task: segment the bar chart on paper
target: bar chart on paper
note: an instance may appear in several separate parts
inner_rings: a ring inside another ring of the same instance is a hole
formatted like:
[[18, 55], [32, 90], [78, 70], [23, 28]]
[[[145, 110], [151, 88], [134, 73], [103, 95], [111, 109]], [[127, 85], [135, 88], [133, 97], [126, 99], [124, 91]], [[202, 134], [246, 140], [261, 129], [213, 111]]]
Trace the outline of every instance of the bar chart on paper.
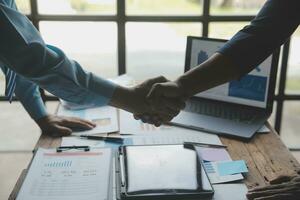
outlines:
[[96, 200], [108, 200], [112, 194], [109, 192], [110, 174], [111, 170], [110, 170], [112, 158], [112, 150], [107, 148], [97, 149], [96, 148], [86, 152], [75, 151], [71, 152], [63, 152], [57, 153], [55, 149], [38, 149], [23, 184], [18, 195], [17, 200], [22, 200], [26, 199], [35, 200], [79, 200], [83, 199]]
[[48, 162], [44, 164], [44, 167], [71, 167], [72, 165], [72, 161], [68, 160], [64, 161], [56, 161]]

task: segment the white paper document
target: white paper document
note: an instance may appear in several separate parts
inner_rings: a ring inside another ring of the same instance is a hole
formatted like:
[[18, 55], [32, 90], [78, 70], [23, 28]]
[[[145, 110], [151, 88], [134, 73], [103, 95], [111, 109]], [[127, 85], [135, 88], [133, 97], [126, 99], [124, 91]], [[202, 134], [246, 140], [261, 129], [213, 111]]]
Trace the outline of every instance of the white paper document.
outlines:
[[243, 183], [235, 183], [233, 184], [219, 184], [213, 185], [213, 187], [215, 191], [213, 198], [213, 200], [247, 200], [247, 199], [246, 195], [248, 190], [245, 184]]
[[65, 108], [66, 107], [60, 105], [58, 109], [57, 115], [62, 116], [76, 117], [92, 121], [96, 123], [96, 127], [93, 129], [85, 131], [75, 131], [71, 134], [74, 135], [89, 135], [103, 133], [108, 133], [115, 132], [119, 131], [118, 120], [117, 109], [109, 106], [98, 107], [79, 110], [72, 110]]
[[163, 125], [159, 127], [155, 127], [154, 125], [144, 123], [138, 120], [134, 120], [131, 114], [125, 111], [120, 110], [119, 115], [120, 113], [120, 134], [133, 134], [132, 138], [133, 144], [139, 145], [156, 144], [181, 144], [184, 142], [195, 142], [211, 144], [216, 144], [220, 145], [222, 144], [218, 136], [216, 135], [194, 130], [177, 127], [173, 126]]
[[132, 136], [132, 143], [135, 145], [144, 145], [165, 144], [182, 144], [185, 142], [191, 142], [202, 143], [220, 145], [222, 144], [220, 140], [217, 136], [211, 134], [201, 133], [202, 132], [195, 134], [196, 133], [191, 134], [187, 133], [173, 133], [175, 134], [169, 133], [151, 135], [147, 134], [147, 135]]
[[265, 125], [264, 125], [256, 132], [261, 133], [266, 133], [270, 132], [270, 129]]
[[36, 154], [30, 167], [27, 175], [17, 197], [17, 200], [80, 200], [84, 199], [95, 200], [103, 200], [112, 199], [112, 194], [111, 190], [112, 184], [111, 174], [112, 154], [112, 150], [108, 148], [104, 149], [92, 149], [89, 151], [85, 152], [81, 150], [70, 150], [57, 153], [55, 149], [39, 149]]

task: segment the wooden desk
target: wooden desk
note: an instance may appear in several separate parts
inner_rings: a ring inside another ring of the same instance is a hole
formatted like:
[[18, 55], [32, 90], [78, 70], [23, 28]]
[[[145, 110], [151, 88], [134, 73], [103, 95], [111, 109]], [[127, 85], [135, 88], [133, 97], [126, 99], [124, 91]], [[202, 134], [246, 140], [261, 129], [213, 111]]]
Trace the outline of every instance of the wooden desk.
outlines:
[[[269, 183], [267, 182], [279, 175], [283, 174], [292, 175], [296, 173], [296, 171], [300, 169], [300, 165], [283, 143], [273, 128], [268, 125], [271, 130], [271, 132], [267, 134], [257, 134], [251, 141], [247, 143], [231, 139], [221, 137], [223, 144], [228, 146], [228, 150], [231, 156], [235, 160], [241, 159], [246, 160], [249, 170], [247, 177], [245, 177], [245, 182], [248, 188], [251, 188], [257, 186], [263, 186]], [[40, 147], [47, 148], [54, 148], [60, 146], [61, 142], [61, 138], [53, 138], [46, 136], [42, 135], [36, 145], [36, 148]], [[9, 199], [15, 199], [16, 195], [18, 192], [23, 181], [25, 176], [26, 170], [24, 170], [15, 186], [15, 187], [10, 196]]]

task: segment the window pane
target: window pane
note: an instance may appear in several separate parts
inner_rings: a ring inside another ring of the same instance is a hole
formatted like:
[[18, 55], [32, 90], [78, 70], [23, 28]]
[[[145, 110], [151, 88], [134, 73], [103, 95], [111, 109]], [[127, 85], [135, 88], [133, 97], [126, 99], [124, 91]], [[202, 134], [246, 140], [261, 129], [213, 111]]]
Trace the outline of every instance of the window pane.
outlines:
[[267, 0], [211, 0], [211, 4], [210, 13], [213, 15], [256, 15], [265, 2]]
[[299, 55], [300, 49], [300, 28], [298, 28], [294, 34], [291, 40], [289, 56], [288, 68], [287, 77], [286, 89], [286, 93], [291, 93], [296, 94], [294, 93], [300, 94], [300, 59]]
[[5, 92], [5, 76], [2, 72], [1, 70], [0, 75], [0, 95], [3, 96], [4, 96]]
[[277, 103], [275, 100], [273, 106], [273, 111], [271, 115], [268, 120], [268, 121], [272, 127], [275, 127], [275, 122], [277, 107]]
[[299, 133], [300, 127], [300, 102], [293, 101], [289, 101], [284, 103], [284, 108], [282, 121], [281, 136], [286, 145], [291, 148], [300, 148], [300, 131]]
[[171, 79], [173, 79], [184, 72], [184, 63], [186, 43], [186, 35], [192, 35], [197, 36], [201, 35], [201, 23], [126, 23], [127, 45], [127, 72], [136, 79], [141, 80], [159, 75], [163, 75]]
[[247, 22], [213, 22], [209, 24], [209, 37], [214, 38], [229, 39], [236, 33], [241, 29], [249, 23]]
[[280, 74], [281, 70], [282, 56], [283, 47], [282, 45], [280, 48], [280, 53], [278, 63], [276, 82], [275, 91], [275, 95], [278, 95], [279, 91]]
[[30, 4], [29, 0], [15, 0], [15, 2], [17, 6], [19, 11], [20, 11], [24, 14], [30, 14]]
[[116, 24], [109, 22], [40, 22], [40, 30], [42, 35], [47, 43], [59, 47], [71, 58], [79, 62], [83, 68], [103, 77], [113, 77], [117, 75], [117, 38]]
[[202, 1], [198, 0], [175, 0], [177, 1], [171, 0], [127, 0], [126, 3], [126, 13], [129, 15], [202, 15]]
[[38, 5], [39, 13], [44, 14], [95, 14], [99, 14], [101, 15], [106, 14], [115, 14], [116, 12], [116, 0], [38, 0]]

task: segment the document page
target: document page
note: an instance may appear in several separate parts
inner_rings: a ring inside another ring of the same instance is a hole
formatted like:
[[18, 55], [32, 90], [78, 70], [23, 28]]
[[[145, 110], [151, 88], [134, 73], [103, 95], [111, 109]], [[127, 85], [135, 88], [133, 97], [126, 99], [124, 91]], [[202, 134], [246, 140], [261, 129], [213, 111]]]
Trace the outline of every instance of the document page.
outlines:
[[58, 110], [57, 115], [62, 116], [76, 117], [92, 121], [97, 125], [94, 129], [83, 131], [75, 131], [71, 134], [74, 135], [89, 135], [103, 133], [108, 133], [115, 132], [119, 131], [117, 109], [109, 106], [104, 106], [100, 107], [90, 108], [78, 110], [74, 110], [68, 109], [61, 105], [60, 105]]
[[110, 194], [111, 180], [111, 175], [112, 153], [111, 149], [106, 149], [96, 149], [86, 152], [77, 150], [58, 153], [54, 150], [39, 149], [34, 158], [17, 198], [17, 200], [80, 200], [84, 199], [95, 200], [104, 200], [111, 199], [112, 194]]
[[207, 133], [199, 131], [187, 129], [179, 127], [171, 126], [167, 125], [163, 125], [159, 127], [155, 127], [154, 125], [148, 124], [138, 120], [134, 120], [131, 113], [121, 110], [119, 111], [120, 117], [120, 134], [132, 134], [133, 144], [137, 145], [156, 144], [181, 144], [184, 142], [194, 142], [210, 144], [215, 144], [219, 145], [222, 144], [218, 136], [214, 134]]

